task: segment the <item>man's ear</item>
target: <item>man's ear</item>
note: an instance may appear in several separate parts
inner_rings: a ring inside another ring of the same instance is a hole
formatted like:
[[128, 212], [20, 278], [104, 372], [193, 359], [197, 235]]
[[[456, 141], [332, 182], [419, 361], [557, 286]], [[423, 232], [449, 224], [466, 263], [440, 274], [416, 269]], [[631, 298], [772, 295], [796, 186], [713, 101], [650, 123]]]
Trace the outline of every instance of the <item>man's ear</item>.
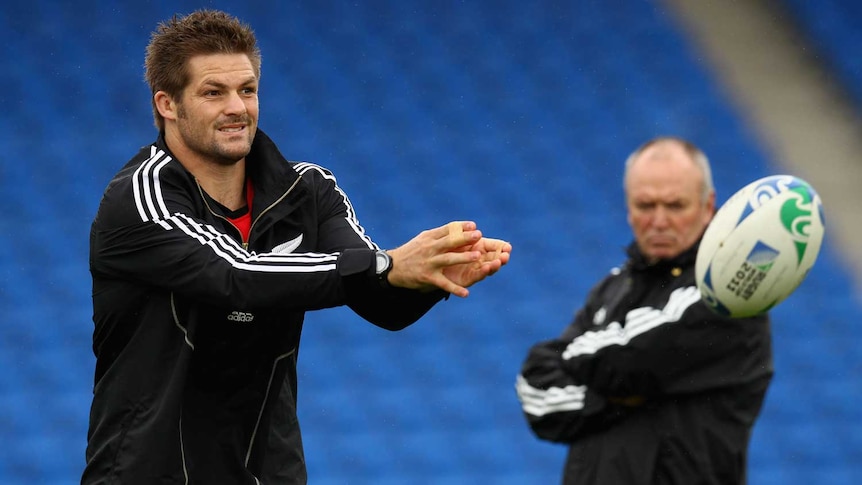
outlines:
[[715, 191], [711, 191], [707, 197], [706, 206], [707, 212], [709, 215], [708, 219], [711, 220], [715, 213], [717, 209], [715, 206], [716, 196]]
[[175, 121], [178, 117], [178, 106], [170, 96], [165, 91], [158, 91], [153, 95], [154, 103], [161, 116], [167, 120], [171, 120]]
[[634, 227], [633, 223], [633, 219], [631, 207], [632, 207], [630, 201], [629, 202], [627, 191], [624, 199], [626, 210], [626, 219], [629, 226], [633, 228]]

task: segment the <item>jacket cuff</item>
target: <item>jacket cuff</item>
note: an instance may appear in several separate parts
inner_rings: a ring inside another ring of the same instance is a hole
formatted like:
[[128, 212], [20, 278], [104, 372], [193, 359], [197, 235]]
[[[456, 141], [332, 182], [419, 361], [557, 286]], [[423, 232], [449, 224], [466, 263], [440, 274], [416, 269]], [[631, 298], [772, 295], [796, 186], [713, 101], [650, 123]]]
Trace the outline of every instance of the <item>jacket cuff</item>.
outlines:
[[376, 270], [375, 250], [352, 248], [343, 250], [337, 264], [337, 272], [342, 278], [348, 305], [359, 315], [375, 325], [391, 330], [398, 330], [404, 328], [417, 320], [439, 301], [448, 297], [448, 293], [441, 290], [426, 292], [396, 287], [381, 285], [377, 277]]
[[339, 275], [343, 277], [349, 277], [363, 273], [367, 273], [370, 278], [376, 277], [375, 270], [375, 250], [369, 249], [364, 249], [351, 248], [343, 250], [337, 262], [337, 270]]

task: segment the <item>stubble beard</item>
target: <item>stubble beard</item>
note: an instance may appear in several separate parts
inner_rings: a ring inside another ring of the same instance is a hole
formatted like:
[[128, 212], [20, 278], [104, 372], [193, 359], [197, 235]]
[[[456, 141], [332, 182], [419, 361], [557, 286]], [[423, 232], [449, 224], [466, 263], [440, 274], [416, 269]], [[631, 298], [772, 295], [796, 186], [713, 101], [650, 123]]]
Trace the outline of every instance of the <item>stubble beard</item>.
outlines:
[[233, 166], [247, 156], [250, 151], [254, 135], [253, 128], [251, 121], [247, 116], [238, 117], [223, 124], [238, 122], [246, 122], [246, 143], [241, 147], [231, 148], [221, 143], [212, 135], [208, 131], [207, 127], [196, 127], [191, 124], [185, 110], [181, 105], [177, 113], [179, 134], [188, 148], [203, 158], [220, 166]]

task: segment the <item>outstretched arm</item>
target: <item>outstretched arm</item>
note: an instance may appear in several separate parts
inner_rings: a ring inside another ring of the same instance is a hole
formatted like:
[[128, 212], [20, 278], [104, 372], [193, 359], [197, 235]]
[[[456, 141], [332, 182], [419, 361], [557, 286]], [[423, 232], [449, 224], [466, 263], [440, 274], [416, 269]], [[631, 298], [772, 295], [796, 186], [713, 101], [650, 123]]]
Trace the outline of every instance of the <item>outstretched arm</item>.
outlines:
[[[472, 222], [459, 222], [424, 231], [397, 249], [388, 251], [393, 261], [386, 288], [378, 283], [375, 268], [373, 251], [357, 248], [345, 250], [339, 260], [339, 271], [344, 277], [348, 305], [358, 314], [370, 322], [390, 330], [399, 330], [416, 321], [436, 303], [450, 293], [467, 296], [466, 288], [492, 274], [508, 261], [511, 245], [501, 241], [483, 238]], [[461, 232], [448, 238], [449, 231], [456, 223]]]
[[389, 275], [389, 282], [392, 286], [429, 291], [438, 288], [461, 297], [466, 297], [470, 294], [467, 288], [493, 274], [509, 261], [512, 245], [504, 241], [484, 237], [473, 221], [457, 221], [436, 228], [424, 231], [400, 247], [388, 251], [393, 260], [393, 268]]

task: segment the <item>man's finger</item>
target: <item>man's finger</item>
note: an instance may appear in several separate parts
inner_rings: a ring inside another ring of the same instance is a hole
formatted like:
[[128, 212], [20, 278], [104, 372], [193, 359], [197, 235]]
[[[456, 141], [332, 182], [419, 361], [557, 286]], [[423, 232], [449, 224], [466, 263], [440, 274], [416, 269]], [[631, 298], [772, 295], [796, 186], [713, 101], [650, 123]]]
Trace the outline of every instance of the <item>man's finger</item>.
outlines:
[[475, 228], [475, 223], [468, 221], [457, 221], [448, 223], [445, 227], [448, 233], [445, 237], [444, 243], [447, 250], [452, 250], [459, 247], [472, 245], [481, 238], [481, 232]]
[[464, 298], [469, 295], [469, 291], [465, 288], [461, 286], [456, 284], [444, 276], [440, 275], [440, 277], [431, 282], [436, 286], [445, 291], [456, 296]]
[[449, 239], [453, 242], [460, 241], [463, 239], [463, 223], [459, 221], [455, 221], [447, 224], [448, 234]]
[[497, 252], [511, 252], [511, 244], [506, 241], [499, 239], [484, 237], [483, 240], [486, 246], [486, 250], [491, 251], [492, 249]]

